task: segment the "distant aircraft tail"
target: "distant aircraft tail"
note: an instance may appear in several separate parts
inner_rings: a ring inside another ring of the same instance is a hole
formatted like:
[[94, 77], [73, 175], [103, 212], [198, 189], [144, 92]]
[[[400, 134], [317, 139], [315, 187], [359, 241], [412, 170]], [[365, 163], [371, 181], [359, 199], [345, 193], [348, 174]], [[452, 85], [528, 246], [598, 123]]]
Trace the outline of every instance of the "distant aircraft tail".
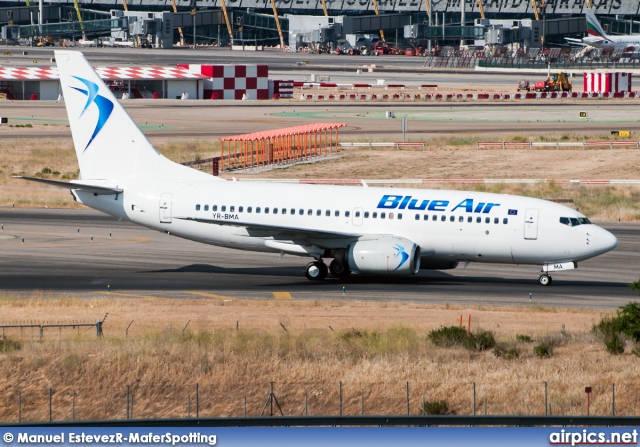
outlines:
[[125, 110], [90, 65], [82, 53], [77, 51], [59, 50], [55, 54], [73, 140], [80, 169], [81, 179], [103, 180], [134, 179], [171, 179], [216, 178], [203, 173], [172, 162], [157, 152]]
[[591, 8], [586, 8], [585, 12], [587, 24], [587, 31], [589, 36], [597, 37], [609, 40], [609, 36], [605, 33], [600, 23], [596, 17], [595, 14]]

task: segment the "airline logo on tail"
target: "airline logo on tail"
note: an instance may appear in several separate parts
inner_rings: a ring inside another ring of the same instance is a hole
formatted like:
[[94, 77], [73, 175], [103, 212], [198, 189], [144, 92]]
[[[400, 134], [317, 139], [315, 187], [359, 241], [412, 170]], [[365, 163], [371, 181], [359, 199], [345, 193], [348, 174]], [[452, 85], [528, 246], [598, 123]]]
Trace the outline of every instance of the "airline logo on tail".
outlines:
[[603, 39], [608, 40], [608, 37], [602, 28], [594, 13], [592, 9], [587, 9], [586, 11], [587, 31], [589, 36], [597, 37]]
[[84, 152], [102, 129], [113, 111], [114, 106], [113, 102], [105, 97], [98, 94], [99, 86], [93, 82], [87, 80], [76, 76], [72, 77], [82, 82], [86, 87], [86, 89], [75, 87], [71, 87], [87, 96], [87, 101], [79, 117], [81, 117], [91, 104], [95, 104], [98, 109], [98, 118], [93, 132], [83, 151]]

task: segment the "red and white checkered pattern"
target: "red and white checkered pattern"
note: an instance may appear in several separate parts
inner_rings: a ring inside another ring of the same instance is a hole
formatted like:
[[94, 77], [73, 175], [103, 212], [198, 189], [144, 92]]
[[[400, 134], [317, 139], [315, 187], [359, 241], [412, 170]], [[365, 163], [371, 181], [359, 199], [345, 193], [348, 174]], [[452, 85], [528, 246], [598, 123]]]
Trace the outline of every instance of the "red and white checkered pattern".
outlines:
[[632, 84], [632, 73], [618, 72], [613, 73], [595, 72], [585, 72], [583, 76], [584, 91], [594, 93], [608, 93], [631, 92]]
[[204, 90], [204, 98], [241, 100], [245, 94], [247, 99], [253, 100], [260, 99], [268, 99], [268, 65], [211, 65], [189, 64], [182, 64], [178, 67], [187, 68], [192, 72], [207, 76], [210, 80], [205, 81]]
[[[155, 79], [163, 80], [170, 79], [207, 79], [206, 75], [192, 72], [184, 68], [178, 67], [98, 67], [94, 69], [102, 79], [111, 80], [132, 80]], [[0, 67], [0, 80], [4, 81], [21, 80], [55, 80], [59, 79], [57, 67]]]

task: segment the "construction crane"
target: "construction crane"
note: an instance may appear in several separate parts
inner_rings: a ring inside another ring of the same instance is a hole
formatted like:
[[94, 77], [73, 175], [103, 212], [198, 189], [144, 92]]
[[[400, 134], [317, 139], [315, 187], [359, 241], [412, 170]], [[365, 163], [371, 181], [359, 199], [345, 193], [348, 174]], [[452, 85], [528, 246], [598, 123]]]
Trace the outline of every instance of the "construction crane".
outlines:
[[431, 26], [432, 25], [431, 20], [432, 22], [431, 15], [431, 9], [430, 0], [425, 0], [425, 6], [429, 22], [429, 26]]
[[[373, 0], [374, 10], [377, 16], [378, 14], [379, 16], [379, 11], [378, 7], [377, 0]], [[380, 36], [383, 41], [385, 41], [384, 31], [382, 30], [380, 30]]]
[[538, 11], [537, 6], [537, 0], [530, 0], [532, 1], [532, 5], [535, 17], [535, 18], [538, 22], [540, 20]]
[[590, 0], [586, 0], [586, 5], [590, 10], [592, 7], [592, 5]]
[[128, 12], [128, 7], [127, 0], [122, 0], [123, 6], [124, 8], [125, 9], [123, 10]]
[[483, 5], [482, 0], [478, 0], [479, 12], [480, 10], [481, 18], [484, 19], [485, 19], [485, 14]]
[[[181, 46], [184, 46], [184, 37], [182, 27], [178, 27], [179, 34], [180, 36], [180, 40]], [[174, 13], [177, 13], [177, 8], [175, 0], [171, 0], [172, 5]], [[126, 6], [126, 0], [123, 0], [123, 3], [124, 1]]]
[[324, 13], [324, 16], [328, 16], [328, 12], [326, 4], [326, 1], [324, 0], [322, 0], [322, 5]]
[[77, 15], [78, 21], [80, 24], [82, 35], [82, 39], [86, 41], [86, 38], [84, 30], [84, 26], [82, 22], [82, 18], [78, 0], [74, 0], [74, 4]]
[[233, 43], [233, 33], [231, 23], [229, 19], [228, 13], [227, 11], [226, 4], [225, 0], [221, 0], [222, 10], [223, 8], [223, 14], [225, 19], [226, 25], [229, 35], [230, 42]]
[[275, 0], [271, 0], [272, 7], [277, 28], [280, 40], [280, 45], [282, 49], [284, 46], [284, 41], [280, 23], [275, 2]]

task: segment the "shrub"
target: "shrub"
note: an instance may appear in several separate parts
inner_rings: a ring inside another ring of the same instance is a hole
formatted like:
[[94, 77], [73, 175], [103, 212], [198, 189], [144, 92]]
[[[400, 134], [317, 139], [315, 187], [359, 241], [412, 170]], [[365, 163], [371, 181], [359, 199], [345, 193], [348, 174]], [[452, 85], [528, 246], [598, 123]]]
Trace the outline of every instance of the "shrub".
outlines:
[[531, 342], [533, 341], [531, 337], [527, 335], [520, 334], [516, 334], [516, 340], [517, 342], [526, 343]]
[[463, 342], [463, 346], [468, 349], [479, 351], [487, 350], [493, 348], [496, 344], [495, 337], [491, 331], [483, 331], [477, 335], [469, 334]]
[[436, 346], [441, 346], [448, 347], [462, 344], [467, 337], [467, 333], [464, 328], [456, 326], [450, 326], [446, 327], [442, 327], [439, 329], [433, 330], [429, 332], [428, 337]]
[[605, 344], [605, 347], [608, 352], [614, 355], [622, 354], [624, 351], [624, 341], [622, 337], [622, 333], [620, 330], [620, 322], [617, 317], [605, 316], [599, 323], [592, 328], [594, 335]]
[[52, 170], [50, 168], [46, 167], [44, 168], [43, 168], [41, 172], [44, 174], [51, 174], [52, 172]]
[[22, 348], [22, 344], [18, 341], [13, 340], [6, 338], [2, 339], [1, 337], [0, 340], [0, 353], [8, 353], [20, 350]]
[[423, 409], [422, 413], [426, 415], [442, 415], [455, 414], [455, 411], [449, 409], [447, 400], [441, 400], [439, 401], [425, 401], [423, 405]]
[[519, 351], [514, 347], [508, 349], [502, 346], [498, 346], [493, 350], [493, 354], [498, 358], [502, 358], [506, 360], [511, 360], [519, 357]]

